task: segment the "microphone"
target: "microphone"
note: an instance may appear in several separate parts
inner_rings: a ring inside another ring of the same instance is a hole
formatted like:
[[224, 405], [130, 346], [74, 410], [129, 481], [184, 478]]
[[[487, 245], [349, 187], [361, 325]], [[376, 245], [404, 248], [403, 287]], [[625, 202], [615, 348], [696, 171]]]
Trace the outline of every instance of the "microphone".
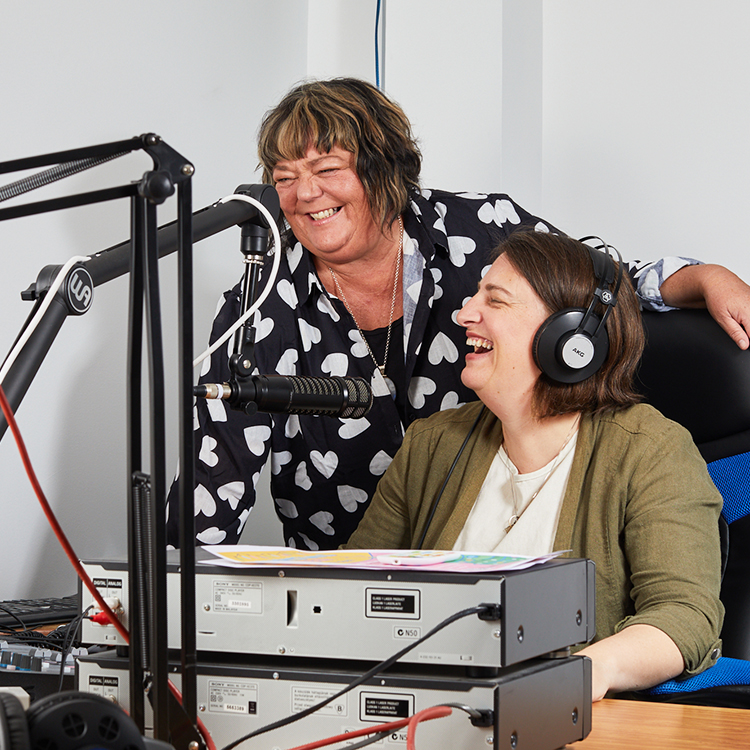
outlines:
[[254, 375], [240, 382], [234, 379], [229, 383], [196, 385], [194, 389], [194, 396], [210, 399], [225, 399], [234, 408], [253, 414], [257, 411], [273, 413], [334, 416], [344, 418], [360, 418], [369, 412], [373, 402], [372, 390], [365, 379], [354, 377], [314, 377], [304, 376]]

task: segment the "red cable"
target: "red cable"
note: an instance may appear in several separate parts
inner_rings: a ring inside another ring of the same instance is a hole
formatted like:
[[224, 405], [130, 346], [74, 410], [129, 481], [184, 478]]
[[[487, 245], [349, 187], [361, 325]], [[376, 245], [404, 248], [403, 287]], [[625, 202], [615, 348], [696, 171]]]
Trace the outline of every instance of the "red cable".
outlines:
[[414, 742], [414, 739], [417, 726], [421, 721], [425, 721], [450, 715], [453, 710], [447, 706], [435, 706], [423, 710], [415, 714], [409, 719], [407, 731], [407, 750], [416, 750]]
[[408, 724], [409, 718], [371, 727], [367, 727], [320, 740], [292, 748], [292, 750], [314, 750], [321, 747], [367, 735], [385, 731], [400, 729]]
[[17, 444], [23, 463], [32, 486], [55, 535], [78, 575], [91, 593], [101, 610], [105, 612], [119, 633], [128, 644], [129, 636], [128, 632], [106, 603], [81, 565], [73, 549], [58, 522], [45, 496], [32, 465], [24, 442], [15, 419], [12, 409], [5, 394], [4, 390], [0, 385], [0, 406]]
[[295, 747], [290, 750], [313, 750], [340, 742], [351, 740], [357, 737], [400, 729], [408, 725], [407, 734], [407, 750], [414, 750], [413, 739], [414, 732], [418, 723], [432, 719], [446, 716], [452, 714], [452, 708], [445, 706], [436, 706], [419, 712], [408, 718], [388, 723], [360, 729]]
[[[129, 644], [129, 632], [106, 603], [81, 564], [51, 508], [42, 489], [32, 464], [12, 410], [2, 386], [0, 384], [0, 406], [16, 442], [26, 472], [44, 513], [64, 551], [79, 577], [90, 592], [101, 609], [107, 616], [125, 642]], [[196, 717], [197, 724], [203, 738], [209, 750], [216, 750], [216, 746], [202, 721]], [[181, 704], [181, 694], [172, 683], [168, 681], [169, 688]]]

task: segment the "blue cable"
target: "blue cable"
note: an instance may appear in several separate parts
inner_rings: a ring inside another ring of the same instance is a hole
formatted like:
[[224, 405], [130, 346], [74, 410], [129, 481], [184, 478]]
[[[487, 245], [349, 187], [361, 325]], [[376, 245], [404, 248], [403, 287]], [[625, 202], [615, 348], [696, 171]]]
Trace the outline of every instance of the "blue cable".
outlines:
[[377, 0], [375, 26], [375, 69], [376, 85], [379, 90], [380, 88], [380, 75], [379, 52], [379, 46], [378, 35], [381, 6], [381, 0]]

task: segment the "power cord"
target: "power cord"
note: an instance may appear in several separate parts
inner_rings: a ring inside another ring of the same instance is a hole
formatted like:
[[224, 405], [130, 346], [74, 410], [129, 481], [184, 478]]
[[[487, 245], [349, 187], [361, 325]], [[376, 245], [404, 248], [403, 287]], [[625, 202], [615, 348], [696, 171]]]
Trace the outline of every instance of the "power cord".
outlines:
[[481, 604], [457, 612], [442, 621], [423, 636], [390, 657], [376, 665], [370, 670], [357, 678], [340, 691], [326, 699], [308, 708], [260, 728], [226, 745], [222, 750], [232, 750], [241, 743], [265, 733], [292, 723], [306, 717], [381, 673], [395, 663], [402, 657], [422, 643], [450, 624], [458, 620], [471, 615], [482, 615], [492, 610], [495, 605]]

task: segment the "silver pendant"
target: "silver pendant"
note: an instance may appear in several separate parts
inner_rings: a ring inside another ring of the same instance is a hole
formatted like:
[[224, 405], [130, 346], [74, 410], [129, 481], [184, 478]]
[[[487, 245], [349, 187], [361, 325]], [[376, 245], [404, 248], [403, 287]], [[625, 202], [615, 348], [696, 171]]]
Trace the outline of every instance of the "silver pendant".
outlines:
[[384, 379], [389, 390], [391, 396], [394, 401], [396, 398], [396, 387], [394, 383], [390, 377], [384, 375]]
[[386, 384], [393, 400], [397, 399], [396, 398], [396, 388], [395, 384], [390, 377], [386, 374], [385, 369], [385, 365], [377, 365], [378, 369]]
[[506, 535], [510, 531], [517, 522], [519, 520], [519, 516], [515, 514], [514, 513], [509, 520], [507, 525], [506, 525], [505, 529]]

